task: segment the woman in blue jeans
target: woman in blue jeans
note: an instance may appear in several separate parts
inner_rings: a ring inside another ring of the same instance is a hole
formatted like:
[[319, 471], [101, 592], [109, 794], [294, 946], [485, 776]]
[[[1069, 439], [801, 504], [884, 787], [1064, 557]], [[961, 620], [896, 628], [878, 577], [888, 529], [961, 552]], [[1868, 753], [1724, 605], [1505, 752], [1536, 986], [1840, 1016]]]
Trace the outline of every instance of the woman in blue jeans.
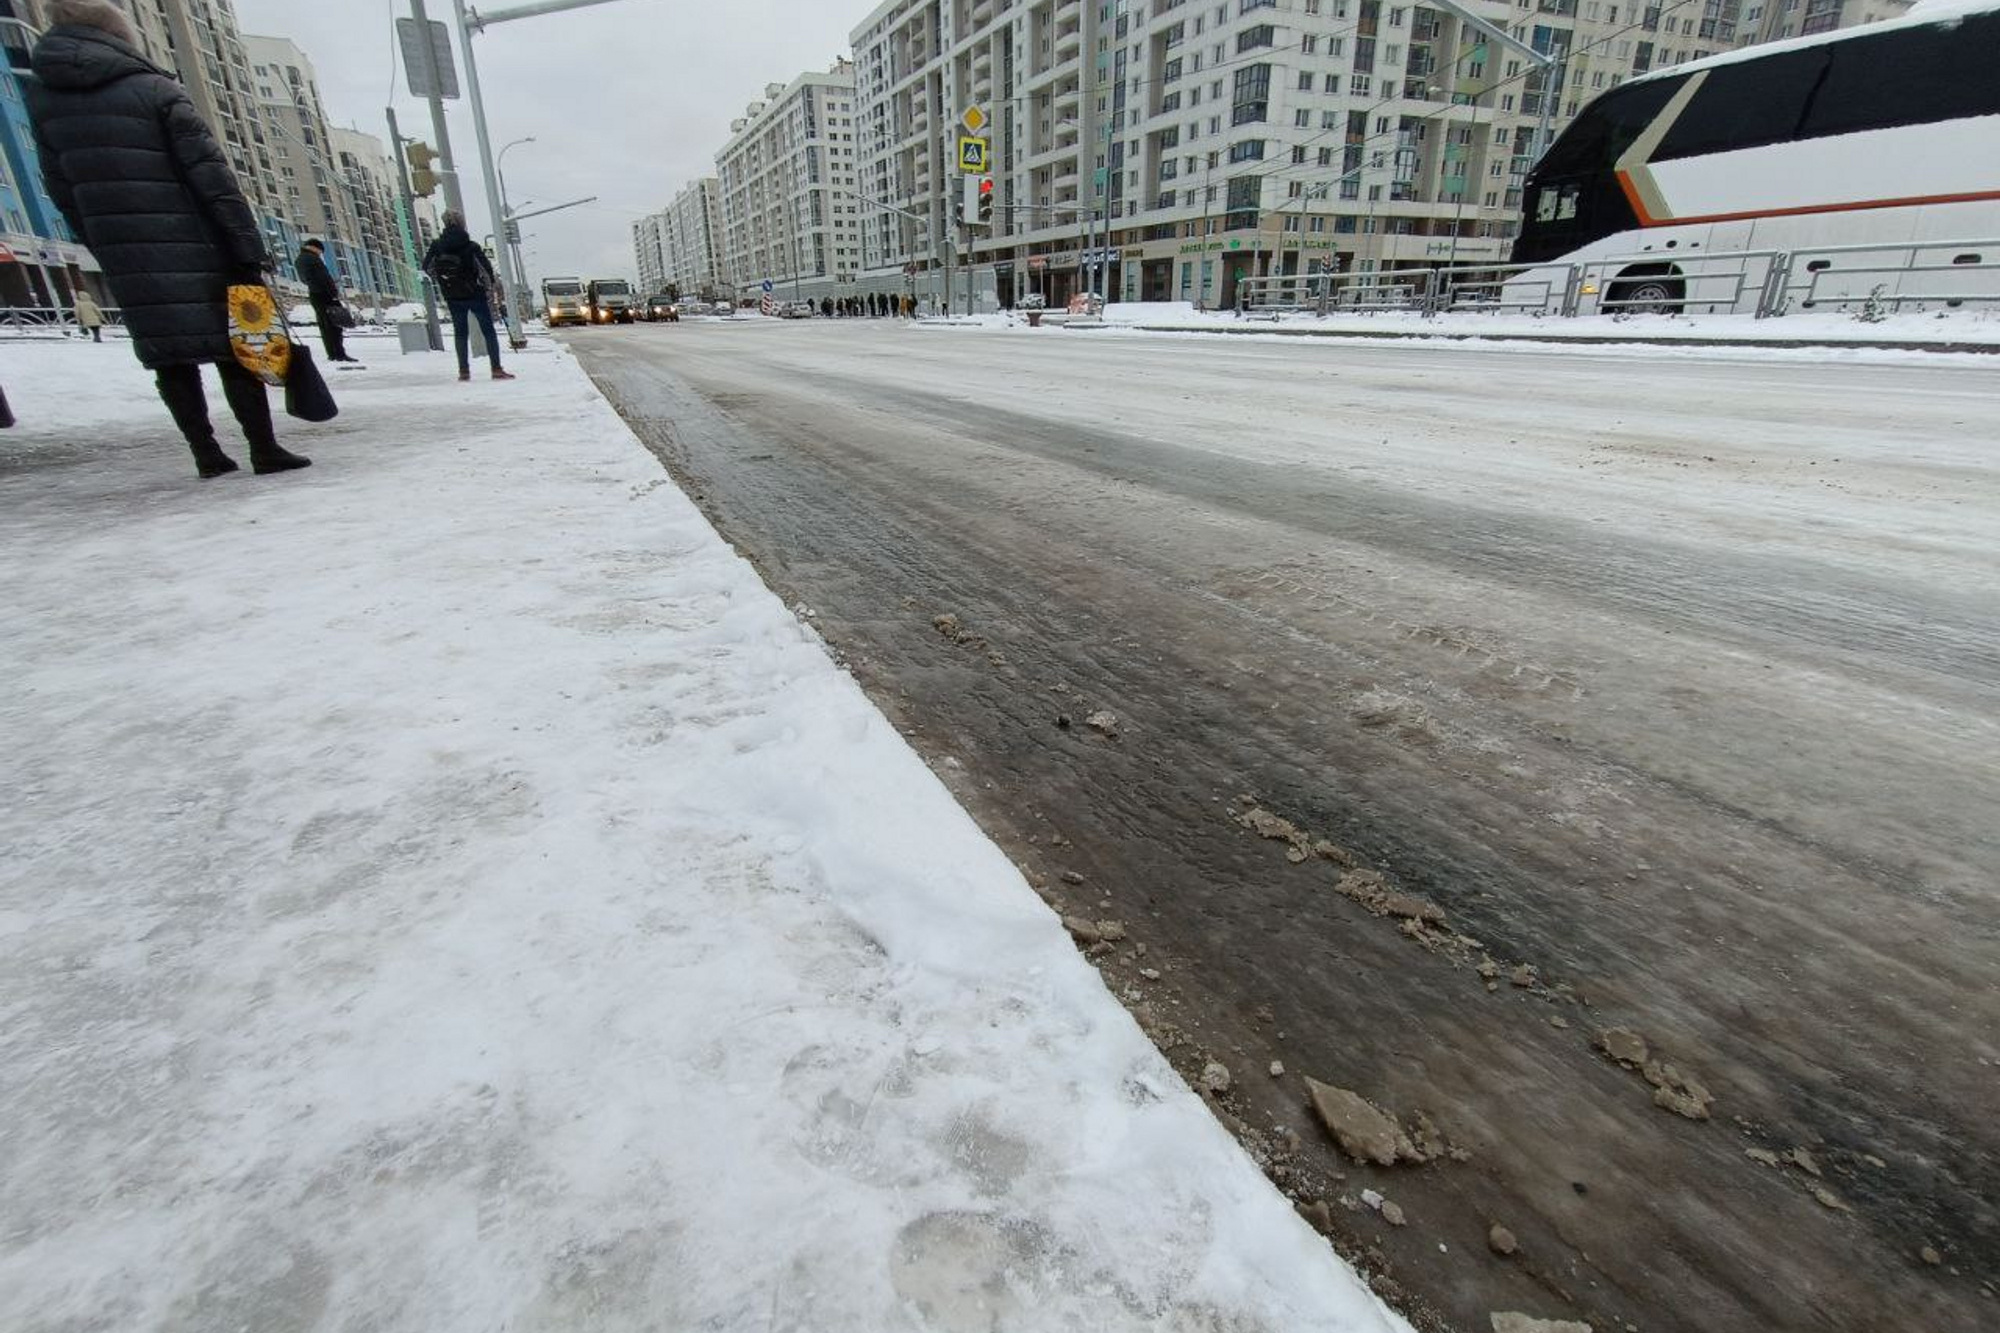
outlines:
[[462, 214], [453, 210], [443, 213], [441, 233], [428, 249], [422, 266], [445, 299], [451, 315], [460, 381], [470, 380], [468, 319], [476, 319], [485, 338], [494, 380], [508, 380], [515, 377], [502, 368], [500, 348], [488, 288], [498, 284], [486, 252], [469, 237]]

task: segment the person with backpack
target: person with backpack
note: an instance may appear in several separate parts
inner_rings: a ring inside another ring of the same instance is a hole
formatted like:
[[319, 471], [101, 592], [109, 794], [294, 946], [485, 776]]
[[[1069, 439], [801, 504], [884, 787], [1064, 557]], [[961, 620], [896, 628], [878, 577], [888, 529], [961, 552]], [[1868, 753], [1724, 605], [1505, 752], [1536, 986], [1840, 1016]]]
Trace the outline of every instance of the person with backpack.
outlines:
[[516, 377], [502, 368], [499, 342], [488, 289], [498, 285], [489, 257], [469, 236], [461, 213], [450, 209], [443, 214], [441, 234], [431, 243], [423, 261], [422, 270], [432, 278], [448, 305], [452, 321], [460, 381], [470, 380], [469, 321], [476, 320], [486, 341], [490, 362], [491, 379], [510, 380]]

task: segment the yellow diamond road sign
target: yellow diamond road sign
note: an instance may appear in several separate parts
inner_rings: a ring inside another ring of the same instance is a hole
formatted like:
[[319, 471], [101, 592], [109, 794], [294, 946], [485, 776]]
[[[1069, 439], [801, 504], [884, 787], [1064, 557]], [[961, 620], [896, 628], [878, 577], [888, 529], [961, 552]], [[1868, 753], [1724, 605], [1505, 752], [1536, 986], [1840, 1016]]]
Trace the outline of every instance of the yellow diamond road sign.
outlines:
[[973, 137], [961, 137], [958, 142], [959, 151], [958, 156], [960, 169], [964, 172], [974, 174], [985, 174], [987, 170], [989, 140], [983, 138]]
[[968, 134], [977, 135], [988, 122], [988, 118], [981, 108], [974, 106], [964, 112], [961, 119]]

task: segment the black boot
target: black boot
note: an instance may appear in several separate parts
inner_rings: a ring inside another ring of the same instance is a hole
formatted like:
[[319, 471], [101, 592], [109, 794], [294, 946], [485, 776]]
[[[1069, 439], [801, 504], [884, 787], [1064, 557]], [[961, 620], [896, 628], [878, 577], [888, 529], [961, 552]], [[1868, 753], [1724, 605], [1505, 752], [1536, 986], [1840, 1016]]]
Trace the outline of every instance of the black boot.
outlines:
[[220, 450], [219, 446], [211, 444], [205, 448], [197, 448], [193, 450], [199, 477], [205, 481], [239, 470], [238, 463]]
[[250, 456], [253, 472], [258, 476], [309, 467], [312, 460], [286, 451], [276, 441], [268, 396], [264, 383], [234, 361], [218, 363], [224, 391], [233, 412], [250, 445]]
[[258, 475], [264, 475], [309, 467], [312, 463], [309, 458], [294, 454], [273, 443], [267, 447], [261, 448], [253, 445], [251, 455], [253, 472]]
[[239, 469], [237, 463], [222, 451], [214, 435], [209, 417], [198, 366], [176, 366], [157, 369], [156, 380], [160, 396], [187, 442], [196, 463], [198, 476], [206, 481]]

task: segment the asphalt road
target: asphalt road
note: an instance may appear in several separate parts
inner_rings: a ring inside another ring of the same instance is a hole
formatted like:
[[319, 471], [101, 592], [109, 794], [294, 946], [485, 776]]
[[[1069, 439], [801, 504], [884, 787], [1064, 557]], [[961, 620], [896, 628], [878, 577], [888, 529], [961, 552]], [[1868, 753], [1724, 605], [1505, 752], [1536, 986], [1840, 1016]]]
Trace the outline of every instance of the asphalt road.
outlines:
[[[823, 634], [996, 838], [1064, 911], [1126, 922], [1129, 941], [1100, 949], [1105, 975], [1185, 1071], [1221, 1058], [1236, 1076], [1217, 1108], [1295, 1197], [1330, 1201], [1335, 1240], [1421, 1321], [1482, 1331], [1496, 1309], [1650, 1330], [1970, 1330], [2000, 1325], [2000, 648], [2000, 366], [1832, 355], [1546, 352], [749, 319], [578, 333], [571, 342], [624, 415], [780, 593], [811, 611]], [[1302, 1074], [1354, 1090], [1460, 1151], [1385, 1169], [1340, 1159], [1308, 1112]], [[1615, 1027], [1643, 1038], [1651, 1071], [1618, 1066], [1594, 1042]], [[1400, 1203], [1406, 1227], [1344, 1204], [1368, 1187]], [[1257, 810], [1291, 821], [1307, 856], [1247, 825]], [[1494, 1222], [1520, 1240], [1511, 1258], [1487, 1248]]]

